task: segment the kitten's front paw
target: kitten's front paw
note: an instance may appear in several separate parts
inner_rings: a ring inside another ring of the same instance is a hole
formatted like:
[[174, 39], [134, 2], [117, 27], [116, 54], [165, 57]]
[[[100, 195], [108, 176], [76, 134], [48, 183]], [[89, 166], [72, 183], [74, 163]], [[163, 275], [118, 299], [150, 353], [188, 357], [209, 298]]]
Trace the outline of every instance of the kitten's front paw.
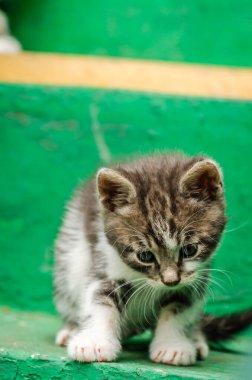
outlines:
[[196, 363], [196, 349], [192, 342], [188, 340], [184, 339], [178, 342], [170, 342], [162, 343], [153, 341], [150, 347], [150, 357], [153, 362], [166, 364], [169, 365], [190, 365]]
[[77, 361], [84, 362], [92, 362], [96, 361], [101, 362], [107, 362], [114, 361], [121, 350], [121, 346], [119, 341], [115, 339], [106, 339], [93, 335], [88, 332], [80, 332], [71, 339], [68, 346], [68, 353], [69, 357]]

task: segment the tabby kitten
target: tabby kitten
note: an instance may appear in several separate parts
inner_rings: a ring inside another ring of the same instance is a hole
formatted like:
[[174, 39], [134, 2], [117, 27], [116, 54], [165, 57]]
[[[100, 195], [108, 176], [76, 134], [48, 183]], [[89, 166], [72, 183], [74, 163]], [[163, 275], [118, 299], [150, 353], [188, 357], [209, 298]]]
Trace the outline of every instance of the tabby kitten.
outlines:
[[154, 337], [150, 346], [151, 361], [173, 365], [188, 365], [194, 363], [197, 358], [205, 359], [208, 353], [208, 347], [204, 331], [216, 338], [212, 331], [221, 333], [223, 337], [236, 330], [219, 318], [204, 320], [202, 316], [202, 309], [211, 259], [219, 241], [226, 222], [222, 174], [218, 164], [209, 158], [201, 157], [190, 158], [182, 155], [170, 155], [149, 156], [127, 164], [99, 170], [96, 177], [78, 189], [68, 206], [63, 225], [56, 243], [56, 266], [55, 273], [56, 305], [65, 322], [65, 326], [57, 335], [56, 342], [60, 345], [68, 345], [68, 355], [77, 361], [86, 362], [115, 360], [121, 350], [121, 340], [148, 328], [154, 329]]

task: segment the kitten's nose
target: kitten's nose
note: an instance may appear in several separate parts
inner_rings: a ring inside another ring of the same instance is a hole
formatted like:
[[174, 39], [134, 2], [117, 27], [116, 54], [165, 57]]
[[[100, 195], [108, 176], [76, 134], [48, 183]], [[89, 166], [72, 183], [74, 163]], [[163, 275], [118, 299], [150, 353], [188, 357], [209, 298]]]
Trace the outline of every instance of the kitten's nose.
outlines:
[[178, 280], [170, 281], [163, 281], [164, 284], [168, 286], [175, 286], [180, 282], [180, 278], [176, 279]]
[[161, 278], [163, 283], [168, 286], [173, 286], [177, 285], [180, 281], [181, 279], [177, 269], [175, 268], [168, 268], [162, 273], [161, 274]]

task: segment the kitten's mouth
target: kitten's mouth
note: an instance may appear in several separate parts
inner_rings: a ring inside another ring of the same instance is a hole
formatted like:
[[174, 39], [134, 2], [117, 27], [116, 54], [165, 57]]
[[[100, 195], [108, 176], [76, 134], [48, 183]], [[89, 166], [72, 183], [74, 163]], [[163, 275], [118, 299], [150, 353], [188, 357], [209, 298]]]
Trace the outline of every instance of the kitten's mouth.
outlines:
[[159, 288], [165, 285], [163, 283], [159, 278], [158, 280], [154, 280], [149, 278], [148, 280], [147, 278], [147, 282], [151, 287], [155, 288]]

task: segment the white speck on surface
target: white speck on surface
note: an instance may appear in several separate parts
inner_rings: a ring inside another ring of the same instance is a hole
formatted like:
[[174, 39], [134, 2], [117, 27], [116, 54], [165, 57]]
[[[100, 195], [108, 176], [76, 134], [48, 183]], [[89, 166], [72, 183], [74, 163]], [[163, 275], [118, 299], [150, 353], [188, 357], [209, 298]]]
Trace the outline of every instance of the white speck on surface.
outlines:
[[41, 355], [39, 353], [35, 353], [31, 355], [32, 360], [33, 359]]

